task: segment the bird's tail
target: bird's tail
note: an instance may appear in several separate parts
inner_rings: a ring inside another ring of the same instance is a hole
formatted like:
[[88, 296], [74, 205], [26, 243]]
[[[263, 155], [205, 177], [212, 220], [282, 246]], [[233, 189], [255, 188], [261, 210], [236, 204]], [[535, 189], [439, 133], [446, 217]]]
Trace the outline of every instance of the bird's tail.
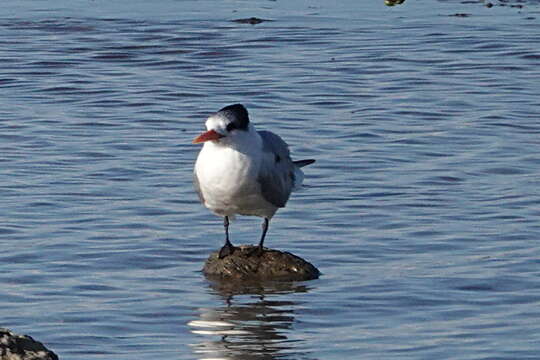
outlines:
[[301, 169], [299, 168], [306, 166], [315, 162], [315, 160], [313, 159], [307, 159], [303, 160], [293, 161], [296, 167], [294, 171], [294, 178], [293, 191], [299, 190], [301, 188], [304, 177], [304, 175]]
[[296, 166], [300, 167], [300, 168], [311, 164], [315, 162], [315, 159], [303, 159], [305, 160], [301, 160], [293, 161], [293, 162]]

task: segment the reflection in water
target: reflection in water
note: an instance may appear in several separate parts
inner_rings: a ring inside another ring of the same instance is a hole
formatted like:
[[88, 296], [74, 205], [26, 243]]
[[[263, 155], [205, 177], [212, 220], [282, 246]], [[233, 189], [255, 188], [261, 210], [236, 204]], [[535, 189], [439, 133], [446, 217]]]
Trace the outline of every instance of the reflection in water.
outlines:
[[212, 308], [200, 308], [200, 319], [188, 322], [193, 333], [206, 336], [214, 336], [200, 343], [192, 345], [199, 359], [270, 359], [285, 358], [293, 353], [296, 359], [300, 354], [304, 358], [308, 358], [306, 353], [300, 349], [299, 340], [288, 339], [287, 334], [293, 326], [295, 308], [299, 305], [288, 296], [283, 300], [281, 295], [310, 291], [308, 287], [302, 284], [286, 283], [258, 284], [222, 283], [214, 282], [210, 284], [211, 292], [220, 296], [224, 302], [223, 306]]

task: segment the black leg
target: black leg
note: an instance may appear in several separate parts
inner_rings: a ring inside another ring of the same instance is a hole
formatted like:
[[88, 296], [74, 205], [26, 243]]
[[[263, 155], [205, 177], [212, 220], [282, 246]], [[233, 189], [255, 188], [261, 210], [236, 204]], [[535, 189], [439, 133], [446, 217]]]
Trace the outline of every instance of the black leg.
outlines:
[[229, 239], [229, 230], [228, 232], [229, 226], [229, 220], [228, 216], [224, 216], [224, 223], [225, 233], [226, 237], [224, 246], [220, 249], [219, 256], [220, 260], [221, 259], [233, 253], [235, 249], [235, 248], [232, 244]]
[[250, 255], [257, 254], [255, 255], [260, 256], [263, 254], [264, 250], [263, 245], [267, 231], [268, 231], [269, 224], [269, 220], [268, 218], [264, 218], [264, 220], [262, 224], [262, 233], [260, 241], [258, 247], [252, 250], [249, 255], [252, 256]]
[[229, 235], [229, 221], [228, 216], [225, 216], [224, 219], [224, 226], [226, 238], [226, 244], [230, 244]]
[[264, 220], [262, 226], [262, 233], [261, 238], [259, 244], [259, 248], [261, 252], [263, 249], [263, 245], [267, 231], [269, 226], [269, 222], [268, 218], [264, 218]]

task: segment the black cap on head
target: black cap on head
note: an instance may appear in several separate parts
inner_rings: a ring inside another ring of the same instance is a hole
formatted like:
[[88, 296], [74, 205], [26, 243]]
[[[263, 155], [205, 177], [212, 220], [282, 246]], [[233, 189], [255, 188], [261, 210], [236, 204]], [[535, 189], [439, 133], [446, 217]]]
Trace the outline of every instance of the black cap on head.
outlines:
[[245, 107], [241, 104], [235, 104], [224, 107], [217, 112], [221, 114], [231, 121], [235, 129], [246, 130], [248, 126], [249, 122], [249, 118], [248, 113]]

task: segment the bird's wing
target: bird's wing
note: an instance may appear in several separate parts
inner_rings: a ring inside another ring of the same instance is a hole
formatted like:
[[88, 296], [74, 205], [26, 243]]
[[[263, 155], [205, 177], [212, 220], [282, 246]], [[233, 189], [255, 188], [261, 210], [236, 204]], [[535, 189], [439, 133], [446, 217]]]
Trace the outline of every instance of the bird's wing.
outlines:
[[284, 207], [289, 197], [292, 190], [295, 178], [295, 166], [290, 157], [287, 144], [277, 135], [268, 131], [258, 131], [263, 141], [263, 156], [260, 170], [258, 176], [258, 181], [260, 184], [263, 197], [272, 204], [278, 207]]
[[193, 184], [196, 191], [198, 195], [201, 202], [202, 203], [204, 204], [205, 201], [201, 190], [200, 185], [196, 172], [194, 170], [193, 175]]

